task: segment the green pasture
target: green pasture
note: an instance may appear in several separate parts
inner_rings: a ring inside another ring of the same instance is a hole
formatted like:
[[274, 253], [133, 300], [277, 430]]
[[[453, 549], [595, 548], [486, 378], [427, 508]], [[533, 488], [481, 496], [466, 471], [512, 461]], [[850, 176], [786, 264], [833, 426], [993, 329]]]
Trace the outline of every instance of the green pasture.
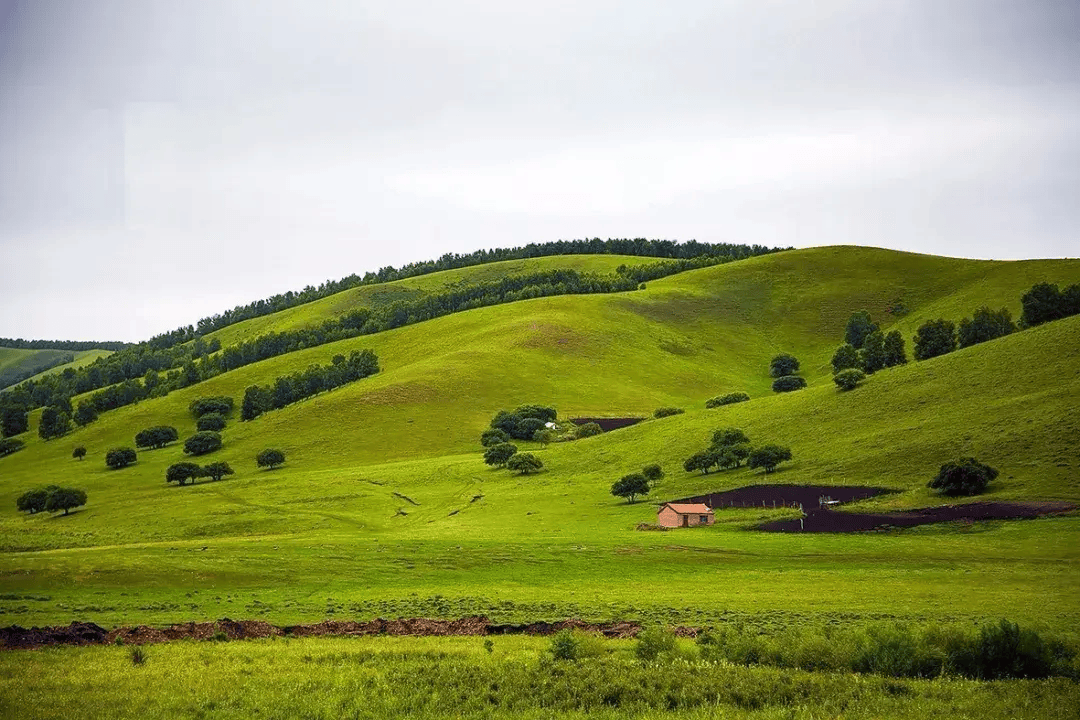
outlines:
[[[90, 620], [106, 625], [249, 617], [294, 623], [328, 617], [480, 614], [518, 620], [579, 615], [597, 619], [636, 617], [692, 624], [720, 615], [761, 623], [858, 622], [884, 618], [978, 622], [1005, 616], [1079, 640], [1080, 516], [847, 535], [770, 535], [747, 528], [791, 510], [721, 510], [715, 527], [673, 532], [638, 532], [636, 525], [655, 521], [654, 502], [761, 482], [881, 485], [897, 490], [862, 507], [905, 508], [945, 502], [924, 487], [943, 462], [971, 454], [1002, 471], [985, 499], [1080, 499], [1080, 366], [1080, 317], [1063, 320], [944, 356], [879, 372], [850, 394], [836, 391], [828, 365], [850, 313], [861, 308], [909, 339], [927, 318], [959, 319], [981, 305], [1008, 306], [1018, 318], [1020, 295], [1036, 281], [1080, 282], [1080, 261], [983, 262], [855, 247], [786, 252], [671, 276], [632, 293], [544, 298], [471, 311], [265, 360], [160, 398], [102, 414], [98, 421], [50, 443], [37, 438], [35, 412], [24, 450], [0, 460], [0, 623], [25, 625]], [[179, 487], [165, 484], [165, 468], [184, 458], [181, 440], [195, 430], [187, 406], [196, 397], [227, 394], [239, 401], [245, 388], [364, 347], [377, 352], [383, 371], [244, 424], [231, 417], [223, 449], [197, 462], [228, 461], [237, 472], [226, 480]], [[657, 406], [681, 406], [688, 412], [593, 438], [543, 447], [518, 443], [544, 460], [543, 473], [522, 477], [482, 464], [478, 436], [495, 412], [527, 401], [554, 405], [563, 417], [649, 415]], [[795, 460], [768, 477], [742, 468], [703, 476], [682, 471], [682, 459], [707, 445], [714, 428], [742, 427], [754, 442], [790, 445]], [[17, 515], [14, 500], [25, 490], [50, 483], [86, 489], [89, 504], [67, 517]], [[179, 428], [181, 443], [140, 454], [137, 465], [113, 472], [103, 462], [109, 447], [131, 445], [138, 430], [161, 423]], [[647, 501], [630, 505], [608, 494], [612, 481], [657, 461], [667, 474]], [[794, 394], [772, 394], [767, 361], [781, 350], [798, 355], [810, 387]], [[280, 328], [353, 306], [346, 297], [374, 285], [293, 309]], [[266, 446], [283, 449], [288, 463], [273, 471], [257, 470], [253, 457]], [[744, 389], [751, 402], [705, 411], [707, 397]], [[590, 270], [628, 259], [585, 255]], [[451, 272], [415, 279], [444, 288]], [[89, 449], [83, 462], [70, 458], [77, 444]], [[887, 313], [898, 300], [907, 313]]]
[[[681, 642], [678, 659], [644, 664], [634, 656], [632, 641], [594, 640], [592, 656], [578, 661], [554, 661], [548, 653], [549, 639], [517, 636], [484, 638], [285, 638], [240, 642], [184, 642], [135, 648], [131, 646], [14, 651], [0, 654], [0, 713], [6, 718], [110, 718], [302, 718], [319, 719], [409, 717], [634, 718], [740, 718], [762, 720], [828, 718], [1028, 718], [1040, 720], [1073, 719], [1080, 710], [1080, 689], [1067, 680], [977, 682], [957, 679], [913, 680], [699, 662], [691, 642]], [[145, 653], [139, 665], [131, 659], [136, 652]]]

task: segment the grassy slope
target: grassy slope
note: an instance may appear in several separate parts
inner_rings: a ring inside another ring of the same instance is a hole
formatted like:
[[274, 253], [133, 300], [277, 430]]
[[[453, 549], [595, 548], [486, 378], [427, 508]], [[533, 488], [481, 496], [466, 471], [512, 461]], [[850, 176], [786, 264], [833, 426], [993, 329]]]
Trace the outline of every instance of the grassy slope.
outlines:
[[46, 371], [33, 376], [28, 379], [36, 380], [47, 375], [57, 373], [61, 373], [68, 368], [77, 369], [92, 363], [97, 359], [107, 357], [113, 354], [113, 350], [93, 349], [92, 350], [80, 351], [75, 352], [75, 359], [71, 362], [59, 365]]
[[224, 345], [234, 344], [272, 331], [280, 331], [311, 327], [359, 308], [378, 308], [400, 301], [414, 300], [425, 294], [450, 290], [460, 283], [476, 284], [497, 280], [508, 276], [525, 275], [553, 269], [572, 269], [577, 271], [607, 274], [612, 273], [622, 264], [632, 266], [656, 262], [661, 259], [614, 255], [573, 255], [506, 261], [429, 274], [392, 282], [358, 287], [312, 302], [269, 315], [240, 322], [208, 335], [207, 339], [216, 338]]
[[[676, 533], [634, 533], [633, 525], [653, 518], [650, 504], [624, 505], [606, 493], [613, 479], [648, 462], [660, 461], [669, 472], [658, 494], [670, 497], [756, 482], [760, 477], [742, 470], [704, 477], [681, 472], [681, 459], [705, 443], [713, 427], [737, 424], [755, 440], [789, 443], [797, 458], [774, 481], [886, 484], [906, 491], [877, 504], [918, 505], [937, 501], [922, 487], [939, 463], [969, 452], [1003, 469], [994, 496], [1080, 498], [1076, 475], [1080, 430], [1071, 409], [1080, 395], [1080, 317], [1066, 320], [926, 362], [882, 372], [853, 393], [838, 394], [829, 379], [826, 365], [849, 312], [900, 298], [914, 311], [896, 324], [907, 334], [927, 317], [959, 317], [981, 303], [1017, 308], [1019, 294], [1037, 280], [1077, 281], [1080, 262], [986, 263], [869, 250], [829, 249], [793, 252], [675, 276], [625, 295], [550, 298], [479, 310], [265, 361], [164, 398], [105, 414], [96, 424], [46, 445], [30, 434], [27, 449], [1, 461], [0, 506], [12, 507], [21, 489], [48, 481], [77, 485], [90, 493], [91, 505], [69, 518], [4, 516], [0, 534], [9, 550], [55, 549], [0, 557], [1, 610], [40, 621], [70, 618], [159, 620], [247, 614], [297, 620], [332, 611], [381, 612], [380, 600], [408, 613], [411, 594], [457, 597], [446, 613], [511, 604], [523, 612], [610, 615], [648, 607], [685, 608], [685, 612], [885, 613], [908, 617], [1009, 615], [1049, 623], [1075, 619], [1080, 523], [1076, 518], [993, 524], [966, 531], [934, 528], [883, 536], [809, 537], [748, 534], [740, 529], [763, 513], [729, 510], [719, 528]], [[103, 452], [148, 425], [166, 422], [191, 432], [186, 403], [202, 394], [240, 394], [245, 386], [357, 347], [374, 347], [386, 369], [380, 375], [226, 430], [226, 448], [212, 457], [232, 462], [239, 475], [226, 482], [174, 489], [163, 483], [164, 468], [182, 456], [179, 446], [141, 454], [139, 465], [114, 473], [103, 468]], [[547, 472], [524, 480], [481, 464], [474, 439], [494, 410], [524, 401], [550, 401], [564, 414], [647, 412], [661, 404], [682, 404], [692, 411], [601, 437], [539, 450]], [[764, 369], [775, 350], [793, 350], [802, 360], [811, 388], [773, 397]], [[266, 445], [281, 446], [290, 457], [286, 469], [257, 473], [250, 458]], [[746, 388], [756, 400], [716, 411], [697, 410], [709, 394]], [[92, 449], [82, 464], [68, 458], [74, 443]]]

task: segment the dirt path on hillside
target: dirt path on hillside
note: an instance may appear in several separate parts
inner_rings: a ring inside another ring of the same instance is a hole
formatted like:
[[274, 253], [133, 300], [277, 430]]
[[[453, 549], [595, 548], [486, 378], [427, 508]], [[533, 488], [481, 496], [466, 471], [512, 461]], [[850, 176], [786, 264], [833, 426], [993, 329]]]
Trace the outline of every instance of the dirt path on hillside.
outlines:
[[[125, 644], [146, 644], [188, 639], [201, 640], [239, 640], [286, 636], [294, 637], [387, 635], [392, 636], [481, 636], [523, 634], [545, 636], [567, 628], [599, 633], [610, 638], [632, 638], [641, 630], [641, 626], [630, 622], [590, 623], [574, 618], [556, 622], [539, 622], [527, 624], [493, 624], [486, 617], [472, 616], [454, 620], [414, 618], [392, 620], [378, 619], [365, 622], [342, 620], [329, 620], [314, 624], [278, 626], [262, 621], [235, 621], [227, 618], [212, 622], [174, 624], [159, 628], [147, 626], [126, 626], [108, 630], [93, 623], [73, 622], [67, 626], [21, 628], [15, 625], [0, 629], [0, 649], [27, 649], [63, 645], [103, 645], [116, 643], [118, 638]], [[696, 636], [696, 628], [675, 628], [676, 634], [688, 637]]]

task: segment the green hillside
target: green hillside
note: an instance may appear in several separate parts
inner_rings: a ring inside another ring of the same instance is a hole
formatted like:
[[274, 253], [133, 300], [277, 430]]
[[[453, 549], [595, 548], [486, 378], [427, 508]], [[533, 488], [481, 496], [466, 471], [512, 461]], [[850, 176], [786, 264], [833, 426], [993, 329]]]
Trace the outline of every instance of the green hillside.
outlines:
[[[769, 535], [744, 530], [773, 511], [723, 511], [716, 527], [670, 533], [637, 532], [636, 524], [655, 520], [653, 504], [625, 504], [607, 492], [614, 479], [655, 461], [667, 471], [655, 497], [667, 499], [759, 482], [886, 485], [901, 492], [870, 503], [879, 507], [914, 507], [943, 502], [924, 487], [941, 463], [969, 453], [1002, 470], [988, 498], [1080, 500], [1080, 423], [1073, 412], [1080, 393], [1080, 317], [1059, 321], [940, 357], [879, 372], [850, 394], [836, 392], [828, 365], [849, 313], [863, 308], [908, 339], [927, 318], [959, 319], [981, 305], [1008, 306], [1016, 318], [1021, 294], [1036, 281], [1080, 282], [1080, 261], [984, 262], [861, 248], [826, 248], [786, 252], [671, 276], [633, 293], [545, 298], [474, 310], [262, 361], [160, 398], [106, 413], [96, 422], [48, 444], [36, 438], [36, 412], [23, 450], [0, 460], [1, 611], [20, 624], [80, 620], [157, 622], [229, 615], [299, 621], [332, 613], [486, 613], [521, 616], [657, 614], [682, 619], [715, 614], [981, 619], [1004, 615], [1046, 625], [1077, 621], [1080, 517], [840, 536]], [[164, 483], [165, 468], [184, 457], [179, 444], [140, 454], [137, 466], [107, 471], [103, 453], [151, 425], [175, 425], [183, 438], [195, 430], [186, 406], [198, 396], [226, 394], [240, 399], [245, 388], [364, 347], [377, 352], [383, 372], [245, 423], [231, 419], [222, 450], [202, 460], [228, 460], [238, 473], [225, 481], [178, 488]], [[555, 405], [562, 415], [645, 415], [663, 404], [686, 407], [687, 413], [588, 439], [533, 449], [546, 466], [540, 475], [521, 477], [483, 465], [477, 438], [495, 411], [529, 401]], [[795, 460], [768, 478], [744, 469], [706, 475], [683, 473], [681, 461], [721, 426], [742, 427], [754, 442], [790, 445]], [[48, 482], [84, 488], [91, 502], [69, 517], [21, 516], [13, 511], [20, 492]], [[767, 361], [781, 350], [799, 356], [809, 389], [774, 396]], [[362, 302], [336, 296], [256, 321], [311, 322]], [[257, 471], [252, 458], [264, 447], [280, 447], [289, 459], [279, 471]], [[705, 398], [735, 389], [751, 393], [752, 402], [705, 411]], [[76, 444], [89, 448], [83, 462], [70, 459]], [[898, 300], [909, 310], [901, 316], [886, 313]], [[445, 285], [440, 273], [420, 280]]]

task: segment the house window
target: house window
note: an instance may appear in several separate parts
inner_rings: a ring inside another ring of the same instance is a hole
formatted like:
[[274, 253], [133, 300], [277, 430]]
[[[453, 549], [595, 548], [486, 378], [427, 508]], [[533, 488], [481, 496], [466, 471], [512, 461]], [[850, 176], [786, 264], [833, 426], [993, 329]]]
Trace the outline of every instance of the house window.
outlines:
[[707, 524], [708, 520], [708, 516], [706, 515], [700, 515], [699, 518], [699, 523], [702, 523]]

